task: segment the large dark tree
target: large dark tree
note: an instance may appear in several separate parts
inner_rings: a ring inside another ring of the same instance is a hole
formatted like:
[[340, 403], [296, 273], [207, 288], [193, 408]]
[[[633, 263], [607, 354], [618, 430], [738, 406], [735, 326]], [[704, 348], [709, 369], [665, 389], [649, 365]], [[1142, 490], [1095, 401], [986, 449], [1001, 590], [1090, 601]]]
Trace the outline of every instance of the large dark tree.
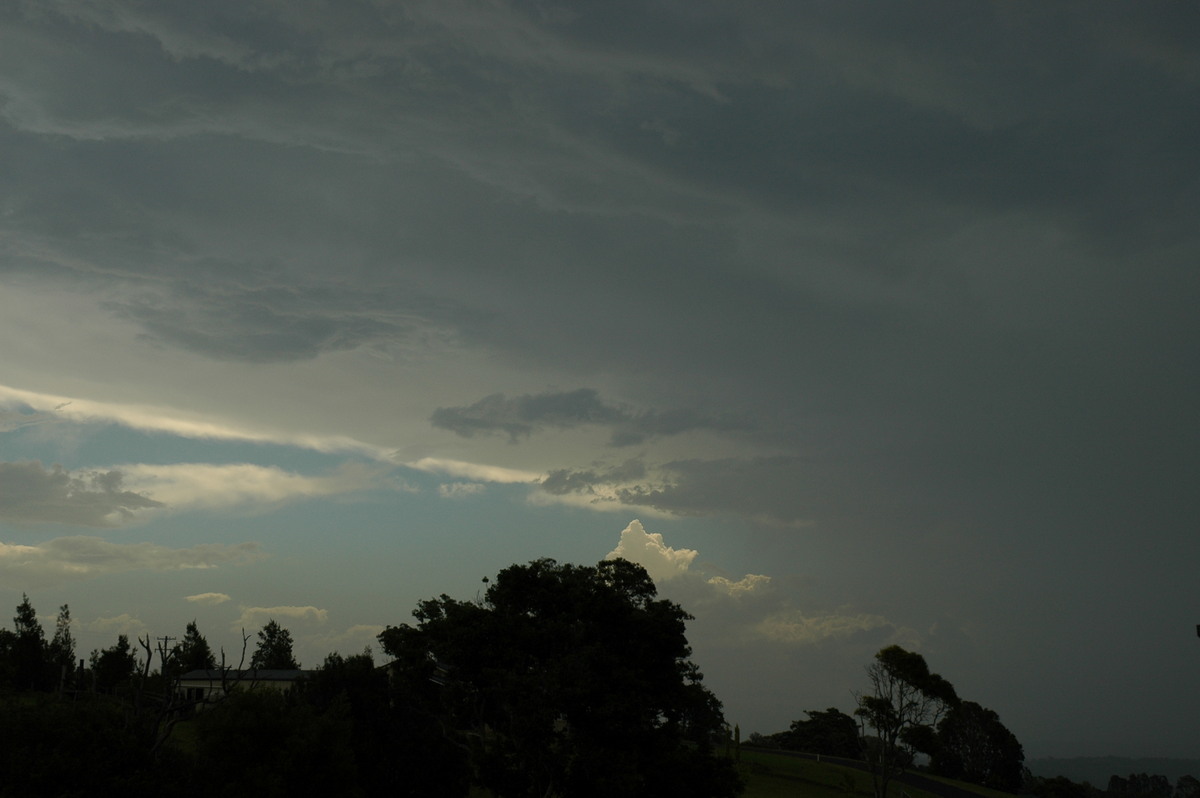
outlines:
[[418, 624], [387, 628], [379, 637], [385, 651], [397, 659], [396, 668], [433, 694], [445, 734], [469, 751], [475, 779], [498, 796], [724, 796], [736, 794], [740, 785], [730, 763], [715, 756], [711, 744], [723, 725], [719, 702], [702, 685], [685, 636], [686, 612], [673, 602], [657, 599], [654, 584], [642, 567], [623, 560], [609, 560], [588, 568], [543, 559], [503, 569], [479, 601], [459, 601], [446, 596], [422, 602], [414, 612]]
[[931, 769], [940, 775], [1010, 792], [1017, 792], [1022, 785], [1024, 755], [1022, 747], [1015, 736], [1002, 724], [995, 712], [971, 701], [962, 701], [951, 709], [938, 725], [936, 738], [937, 744], [931, 758]]
[[96, 688], [99, 692], [115, 692], [121, 686], [131, 680], [137, 667], [137, 660], [127, 635], [120, 634], [115, 645], [101, 651], [93, 650], [90, 659], [90, 663]]
[[1173, 798], [1200, 798], [1200, 780], [1190, 775], [1183, 775], [1178, 778], [1173, 794]]
[[258, 633], [258, 646], [251, 660], [251, 667], [258, 669], [271, 669], [292, 670], [300, 667], [293, 654], [293, 642], [290, 632], [272, 619]]
[[930, 671], [922, 655], [893, 645], [880, 650], [867, 670], [872, 692], [856, 695], [858, 707], [854, 714], [859, 718], [864, 738], [868, 728], [874, 731], [874, 736], [864, 741], [866, 759], [871, 771], [876, 798], [886, 798], [890, 781], [912, 762], [914, 752], [929, 752], [934, 746], [934, 727], [949, 708], [959, 702], [952, 684], [939, 675]]

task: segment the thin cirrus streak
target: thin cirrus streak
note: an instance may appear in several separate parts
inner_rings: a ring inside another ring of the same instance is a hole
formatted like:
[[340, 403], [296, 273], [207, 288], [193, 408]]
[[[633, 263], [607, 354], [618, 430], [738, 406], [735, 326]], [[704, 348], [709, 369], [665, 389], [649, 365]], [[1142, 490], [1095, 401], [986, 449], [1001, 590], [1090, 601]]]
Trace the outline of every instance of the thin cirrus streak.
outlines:
[[[113, 423], [141, 431], [161, 432], [192, 439], [289, 445], [324, 453], [354, 453], [382, 462], [392, 462], [393, 454], [391, 450], [345, 436], [308, 434], [246, 428], [224, 421], [157, 406], [105, 402], [36, 392], [0, 385], [0, 412], [4, 416], [2, 425], [11, 427], [29, 422], [44, 423], [59, 421], [78, 423]], [[20, 407], [30, 408], [33, 414], [18, 412]]]

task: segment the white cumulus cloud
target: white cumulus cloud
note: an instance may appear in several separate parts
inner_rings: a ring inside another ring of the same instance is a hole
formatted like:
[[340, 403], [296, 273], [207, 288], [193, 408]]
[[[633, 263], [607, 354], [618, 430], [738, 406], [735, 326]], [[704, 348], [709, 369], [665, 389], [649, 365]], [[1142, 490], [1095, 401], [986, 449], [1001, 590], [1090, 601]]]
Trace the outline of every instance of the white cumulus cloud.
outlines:
[[284, 626], [294, 622], [323, 624], [327, 619], [328, 611], [314, 606], [296, 606], [285, 605], [269, 607], [242, 607], [242, 614], [232, 623], [232, 628], [236, 630], [240, 629], [251, 630], [263, 627], [269, 620], [274, 620]]
[[663, 537], [660, 533], [647, 533], [640, 521], [635, 519], [621, 533], [620, 540], [615, 549], [606, 555], [606, 559], [622, 558], [643, 566], [654, 581], [659, 582], [677, 577], [687, 572], [698, 552], [690, 549], [675, 549], [665, 544]]

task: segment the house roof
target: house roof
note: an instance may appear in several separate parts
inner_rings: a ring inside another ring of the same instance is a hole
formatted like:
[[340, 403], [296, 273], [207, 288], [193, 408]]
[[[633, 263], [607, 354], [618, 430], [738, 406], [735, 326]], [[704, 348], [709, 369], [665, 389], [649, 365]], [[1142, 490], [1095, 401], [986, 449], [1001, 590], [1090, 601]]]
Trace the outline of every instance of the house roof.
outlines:
[[294, 681], [308, 678], [315, 672], [310, 670], [288, 669], [218, 669], [200, 669], [187, 672], [180, 676], [181, 681], [220, 681], [224, 679], [232, 680], [275, 681]]

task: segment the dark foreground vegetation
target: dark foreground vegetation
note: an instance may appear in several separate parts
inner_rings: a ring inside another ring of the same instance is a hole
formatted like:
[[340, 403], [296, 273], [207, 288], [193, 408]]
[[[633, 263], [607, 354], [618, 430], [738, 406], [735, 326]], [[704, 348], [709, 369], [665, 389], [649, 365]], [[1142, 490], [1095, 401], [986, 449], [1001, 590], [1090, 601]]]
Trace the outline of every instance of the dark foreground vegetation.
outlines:
[[[690, 796], [721, 798], [738, 794], [743, 786], [731, 760], [718, 752], [727, 735], [720, 704], [702, 684], [685, 637], [686, 614], [678, 605], [658, 598], [645, 569], [620, 559], [585, 567], [540, 560], [502, 570], [480, 599], [462, 602], [445, 596], [420, 603], [413, 623], [390, 627], [378, 639], [390, 662], [378, 668], [369, 652], [346, 657], [333, 652], [319, 668], [297, 674], [289, 633], [272, 620], [258, 634], [257, 647], [247, 661], [249, 635], [237, 663], [218, 660], [193, 622], [177, 646], [138, 639], [139, 652], [125, 636], [84, 662], [76, 658], [68, 608], [63, 606], [49, 641], [28, 598], [18, 607], [12, 632], [0, 629], [0, 796], [78, 796], [114, 793], [165, 796], [393, 795], [398, 796]], [[217, 690], [209, 697], [186, 690], [188, 672], [216, 673]], [[287, 690], [269, 686], [267, 672], [292, 672]]]
[[[686, 611], [659, 598], [644, 568], [620, 559], [582, 568], [545, 559], [504, 569], [477, 599], [462, 602], [445, 595], [419, 603], [411, 623], [388, 627], [378, 638], [388, 664], [377, 667], [370, 650], [346, 657], [332, 652], [318, 669], [300, 671], [289, 631], [271, 619], [253, 638], [245, 632], [235, 661], [213, 652], [193, 621], [180, 638], [119, 639], [111, 646], [77, 659], [68, 606], [61, 606], [49, 639], [27, 596], [17, 608], [12, 631], [0, 628], [0, 798], [110, 794], [173, 796], [472, 796], [560, 798], [707, 798], [857, 795], [962, 798], [1020, 793], [1046, 798], [1200, 798], [1200, 781], [1185, 775], [1173, 786], [1161, 775], [1112, 776], [1105, 790], [1059, 778], [1035, 778], [1023, 766], [1023, 749], [995, 712], [963, 698], [917, 654], [892, 645], [875, 654], [852, 716], [833, 708], [810, 711], [783, 733], [749, 736], [757, 751], [732, 744], [719, 701], [704, 687], [685, 637]], [[780, 749], [824, 758], [820, 762], [763, 749]]]

